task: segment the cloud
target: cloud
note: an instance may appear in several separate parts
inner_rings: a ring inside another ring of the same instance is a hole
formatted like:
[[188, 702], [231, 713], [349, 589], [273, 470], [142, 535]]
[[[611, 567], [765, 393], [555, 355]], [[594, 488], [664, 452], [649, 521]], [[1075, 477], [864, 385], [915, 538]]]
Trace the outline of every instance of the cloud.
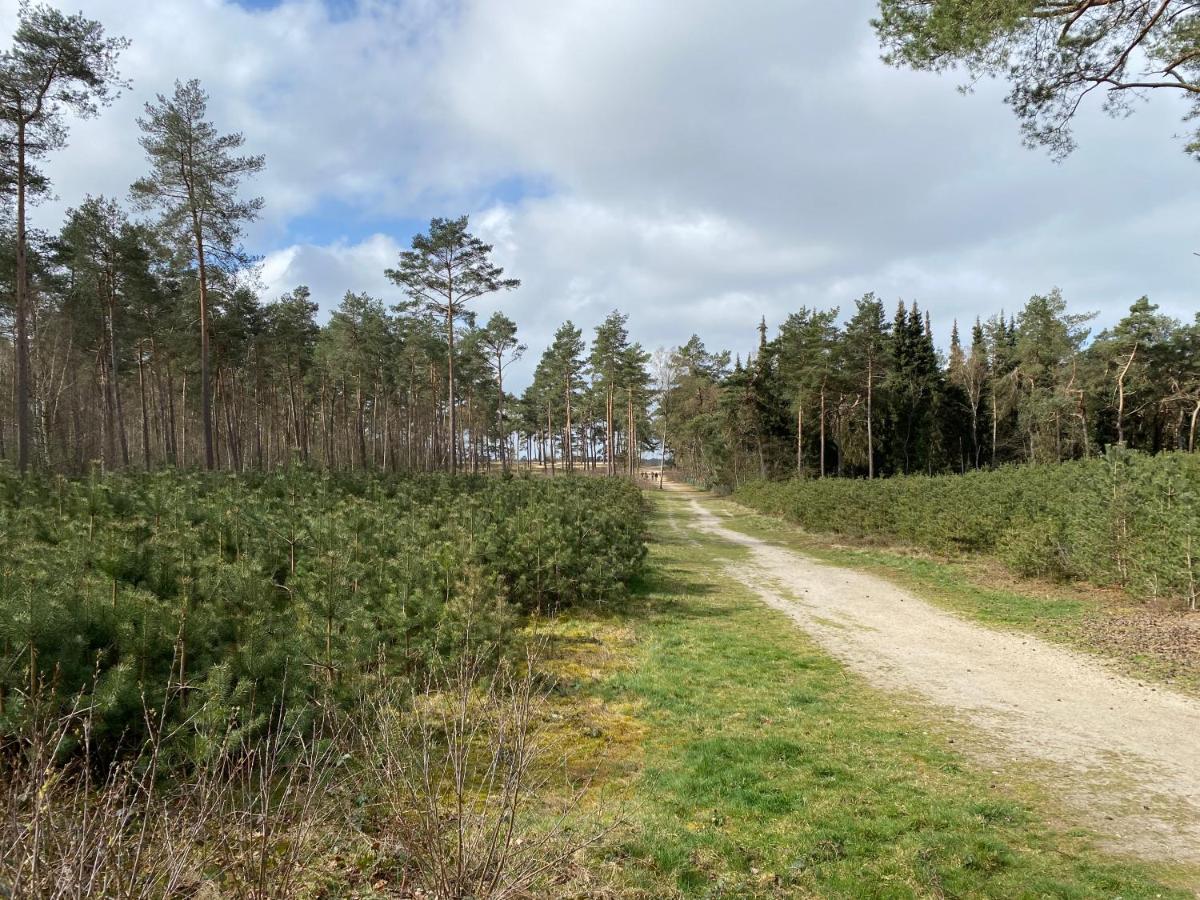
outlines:
[[175, 80], [198, 77], [210, 95], [209, 115], [221, 132], [243, 132], [246, 152], [266, 154], [266, 172], [246, 184], [246, 192], [266, 197], [265, 217], [248, 233], [252, 243], [267, 244], [286, 239], [289, 220], [318, 208], [326, 197], [367, 211], [421, 205], [424, 194], [437, 191], [437, 183], [409, 176], [420, 169], [444, 183], [437, 129], [425, 128], [426, 106], [415, 87], [430, 68], [442, 19], [434, 4], [363, 1], [353, 16], [337, 16], [319, 0], [294, 0], [257, 12], [220, 0], [92, 0], [86, 13], [104, 23], [109, 33], [129, 37], [131, 45], [121, 58], [121, 72], [134, 86], [96, 119], [71, 123], [71, 142], [48, 165], [61, 202], [47, 204], [38, 216], [50, 223], [89, 192], [124, 198], [129, 185], [147, 169], [135, 120], [157, 94], [171, 94]]
[[535, 354], [567, 317], [589, 330], [613, 307], [627, 311], [633, 335], [651, 347], [679, 343], [696, 331], [713, 347], [749, 350], [761, 315], [774, 325], [802, 304], [848, 308], [866, 290], [929, 307], [943, 342], [951, 322], [1018, 308], [1029, 295], [1059, 285], [1072, 305], [1110, 323], [1143, 292], [1179, 317], [1196, 311], [1194, 222], [1200, 218], [1200, 196], [1188, 189], [1199, 172], [1173, 137], [1183, 108], [1159, 96], [1128, 119], [1111, 120], [1091, 106], [1079, 117], [1080, 150], [1062, 165], [1023, 148], [1001, 84], [983, 83], [970, 98], [956, 92], [954, 78], [892, 70], [882, 65], [871, 29], [872, 0], [759, 0], [751, 4], [698, 0], [683, 4], [642, 0], [507, 1], [363, 0], [351, 5], [291, 0], [255, 12], [221, 0], [93, 0], [88, 12], [134, 41], [123, 65], [135, 88], [97, 120], [72, 125], [72, 144], [49, 165], [61, 200], [36, 212], [47, 228], [87, 192], [120, 196], [145, 167], [133, 122], [143, 103], [181, 78], [199, 76], [213, 97], [210, 111], [219, 128], [245, 132], [248, 151], [267, 154], [267, 171], [247, 188], [267, 199], [266, 213], [248, 234], [249, 249], [264, 254], [265, 298], [306, 282], [327, 311], [347, 289], [397, 298], [382, 274], [421, 219], [467, 212], [509, 273], [523, 279], [521, 290], [479, 301], [481, 316], [501, 306], [517, 319]]
[[[1089, 108], [1080, 119], [1082, 149], [1062, 166], [1020, 146], [1016, 124], [1001, 102], [1003, 86], [984, 83], [973, 97], [960, 97], [950, 79], [889, 69], [879, 62], [866, 0], [835, 4], [755, 3], [752, 10], [716, 1], [691, 3], [685, 16], [667, 4], [575, 2], [546, 17], [539, 2], [472, 5], [460, 31], [488, 46], [445, 80], [460, 123], [475, 129], [476, 140], [549, 173], [573, 203], [551, 197], [516, 210], [509, 231], [576, 241], [577, 249], [522, 263], [547, 268], [566, 287], [563, 257], [589, 260], [578, 268], [592, 273], [607, 258], [607, 294], [630, 293], [636, 308], [663, 306], [678, 313], [723, 296], [751, 295], [773, 322], [800, 302], [849, 305], [848, 286], [921, 300], [948, 331], [948, 319], [1015, 307], [1031, 294], [1061, 284], [1075, 305], [1099, 309], [1108, 320], [1148, 289], [1176, 315], [1196, 309], [1189, 230], [1177, 228], [1200, 213], [1200, 200], [1180, 190], [1197, 172], [1172, 139], [1179, 108], [1167, 102], [1151, 104], [1130, 119], [1116, 122]], [[755, 322], [742, 319], [717, 332], [723, 340], [750, 333]], [[598, 240], [592, 232], [599, 220], [624, 222], [625, 228]]]
[[314, 299], [326, 312], [335, 307], [347, 292], [364, 293], [383, 299], [399, 298], [398, 289], [384, 276], [384, 270], [395, 265], [400, 246], [389, 236], [378, 234], [354, 245], [343, 242], [325, 246], [297, 244], [267, 254], [261, 261], [259, 277], [263, 287], [261, 293], [265, 299], [272, 300], [300, 285], [309, 286]]

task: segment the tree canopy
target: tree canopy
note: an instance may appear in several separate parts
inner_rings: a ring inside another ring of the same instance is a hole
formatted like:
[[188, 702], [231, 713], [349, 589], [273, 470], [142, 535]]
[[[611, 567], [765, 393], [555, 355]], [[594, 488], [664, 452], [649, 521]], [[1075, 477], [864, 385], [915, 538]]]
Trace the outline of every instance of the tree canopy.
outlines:
[[[1188, 0], [909, 0], [880, 0], [879, 14], [873, 23], [885, 50], [885, 60], [895, 65], [936, 72], [959, 66], [971, 81], [988, 75], [1006, 79], [1011, 87], [1007, 100], [1018, 117], [1026, 142], [1061, 156], [1074, 149], [1071, 123], [1084, 101], [1092, 94], [1101, 94], [1103, 107], [1113, 115], [1128, 112], [1134, 99], [1156, 89], [1181, 94], [1188, 105], [1185, 119], [1200, 117], [1200, 6]], [[1200, 133], [1197, 129], [1186, 149], [1200, 155]]]

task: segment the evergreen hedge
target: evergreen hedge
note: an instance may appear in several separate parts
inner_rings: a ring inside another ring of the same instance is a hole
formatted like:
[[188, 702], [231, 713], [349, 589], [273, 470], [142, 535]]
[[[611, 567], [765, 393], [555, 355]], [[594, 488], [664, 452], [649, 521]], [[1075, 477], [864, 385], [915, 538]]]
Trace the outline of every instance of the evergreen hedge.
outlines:
[[43, 713], [81, 700], [91, 707], [95, 741], [113, 748], [144, 734], [144, 711], [168, 706], [197, 753], [230, 735], [260, 733], [283, 712], [300, 715], [317, 693], [350, 705], [372, 679], [419, 676], [433, 659], [454, 655], [469, 627], [474, 638], [502, 644], [513, 620], [521, 612], [617, 600], [643, 563], [644, 504], [637, 488], [624, 480], [579, 478], [390, 477], [305, 471], [241, 475], [161, 472], [74, 480], [50, 476], [21, 478], [0, 469], [0, 736], [18, 733], [37, 707]]
[[794, 479], [785, 483], [757, 481], [736, 491], [736, 500], [765, 513], [781, 515], [811, 531], [900, 541], [940, 553], [977, 552], [996, 556], [1021, 574], [1119, 586], [1138, 599], [1169, 598], [1196, 607], [1200, 588], [1200, 454], [1167, 453], [1154, 456], [1114, 449], [1104, 457], [1052, 465], [1016, 466], [944, 476], [907, 476], [869, 481], [846, 479]]

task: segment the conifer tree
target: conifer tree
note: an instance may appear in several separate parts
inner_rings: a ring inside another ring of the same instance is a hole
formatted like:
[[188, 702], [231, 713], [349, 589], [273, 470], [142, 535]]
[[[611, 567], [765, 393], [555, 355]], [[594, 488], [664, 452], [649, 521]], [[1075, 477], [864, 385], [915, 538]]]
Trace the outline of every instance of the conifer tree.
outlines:
[[790, 314], [781, 327], [778, 342], [781, 377], [793, 399], [796, 418], [796, 467], [798, 472], [804, 472], [810, 412], [817, 413], [818, 471], [823, 477], [826, 471], [828, 403], [832, 379], [836, 376], [837, 309], [821, 311], [802, 308], [799, 312]]
[[517, 323], [497, 310], [489, 319], [484, 328], [479, 331], [478, 339], [485, 353], [486, 360], [495, 378], [498, 398], [497, 413], [497, 425], [500, 439], [499, 446], [502, 471], [508, 471], [508, 447], [510, 430], [505, 422], [504, 372], [507, 366], [523, 357], [527, 347], [517, 340]]
[[74, 310], [93, 309], [97, 326], [94, 341], [104, 408], [102, 448], [109, 466], [115, 465], [117, 459], [115, 448], [119, 446], [121, 465], [128, 467], [130, 460], [120, 384], [123, 353], [121, 329], [127, 316], [125, 308], [129, 298], [126, 281], [131, 276], [130, 265], [141, 263], [140, 249], [124, 215], [115, 202], [99, 198], [88, 198], [78, 209], [67, 211], [67, 221], [59, 237], [59, 260], [72, 272], [71, 287], [76, 303]]
[[574, 425], [573, 414], [583, 382], [585, 367], [583, 355], [585, 347], [581, 331], [568, 320], [556, 332], [552, 343], [547, 351], [547, 372], [550, 382], [562, 400], [563, 420], [563, 466], [567, 472], [573, 471], [575, 467], [574, 438], [573, 433]]
[[642, 444], [640, 436], [646, 410], [649, 404], [650, 375], [648, 369], [650, 356], [638, 342], [627, 347], [620, 360], [621, 379], [626, 399], [626, 444], [627, 472], [630, 477], [635, 477], [639, 465]]
[[606, 468], [608, 475], [615, 475], [615, 406], [617, 390], [621, 384], [626, 355], [629, 349], [626, 315], [613, 311], [596, 327], [589, 364], [596, 375], [596, 389], [603, 394], [605, 401], [605, 431], [604, 435]]
[[858, 370], [855, 375], [856, 387], [864, 397], [865, 428], [867, 439], [867, 460], [868, 478], [874, 478], [876, 473], [875, 420], [875, 409], [876, 387], [886, 376], [883, 364], [887, 349], [887, 329], [883, 305], [873, 293], [867, 293], [857, 303], [856, 312], [847, 325], [845, 335], [847, 364]]
[[[1027, 144], [1047, 146], [1057, 157], [1073, 150], [1072, 122], [1088, 95], [1097, 92], [1109, 114], [1120, 115], [1132, 110], [1133, 99], [1148, 92], [1178, 95], [1190, 104], [1186, 119], [1195, 119], [1200, 111], [1200, 32], [1191, 0], [1139, 0], [1135, 3], [1106, 0], [1019, 0], [1015, 2], [980, 2], [960, 0], [881, 0], [874, 26], [885, 49], [885, 60], [895, 65], [938, 72], [960, 67], [973, 83], [988, 75], [1009, 79], [1012, 88], [1006, 99], [1018, 116]], [[1188, 146], [1189, 153], [1200, 150], [1199, 132]]]
[[887, 387], [893, 410], [895, 435], [892, 468], [907, 474], [920, 469], [922, 464], [930, 465], [934, 426], [933, 405], [939, 375], [936, 352], [920, 311], [915, 301], [908, 309], [901, 301], [898, 306], [893, 322], [890, 344], [891, 354]]
[[447, 396], [449, 427], [449, 467], [452, 474], [458, 470], [458, 424], [454, 366], [455, 360], [455, 330], [467, 304], [489, 293], [514, 289], [520, 285], [519, 279], [503, 277], [503, 270], [491, 261], [492, 247], [469, 233], [467, 215], [456, 219], [435, 218], [431, 220], [428, 232], [414, 236], [411, 249], [401, 252], [398, 267], [384, 272], [389, 279], [405, 289], [410, 298], [430, 313], [443, 319], [447, 349]]
[[1016, 407], [1026, 455], [1029, 461], [1071, 459], [1077, 451], [1085, 452], [1090, 438], [1080, 429], [1067, 427], [1078, 418], [1079, 402], [1074, 392], [1082, 389], [1078, 383], [1078, 359], [1089, 332], [1085, 326], [1094, 314], [1070, 314], [1059, 289], [1046, 294], [1032, 296], [1018, 317], [1015, 347], [1017, 394]]
[[720, 405], [723, 382], [729, 373], [730, 353], [710, 353], [697, 335], [692, 335], [687, 342], [672, 352], [673, 364], [678, 373], [668, 403], [673, 415], [677, 434], [673, 449], [673, 462], [687, 477], [704, 482], [711, 480], [724, 461], [725, 447], [721, 439]]
[[[304, 462], [309, 460], [311, 446], [308, 422], [308, 376], [313, 366], [319, 331], [315, 319], [317, 307], [307, 286], [301, 285], [266, 306], [266, 330], [269, 337], [269, 354], [281, 371], [286, 388], [287, 418], [291, 435], [291, 445]], [[331, 462], [328, 445], [325, 449], [327, 462]]]
[[123, 38], [106, 37], [103, 25], [80, 14], [67, 15], [46, 4], [21, 3], [12, 47], [0, 56], [0, 146], [11, 170], [16, 201], [15, 222], [15, 416], [17, 424], [17, 464], [22, 472], [31, 464], [33, 425], [31, 411], [32, 377], [29, 327], [31, 314], [28, 253], [27, 204], [31, 197], [46, 191], [48, 182], [32, 163], [64, 145], [67, 133], [64, 120], [67, 110], [82, 118], [94, 116], [100, 107], [111, 102], [124, 86], [116, 69], [119, 54], [129, 43]]
[[195, 263], [198, 289], [201, 414], [205, 468], [215, 468], [210, 347], [210, 321], [212, 313], [209, 293], [215, 274], [234, 270], [249, 261], [240, 243], [243, 226], [256, 218], [263, 205], [261, 198], [243, 199], [238, 195], [242, 178], [260, 172], [266, 163], [263, 156], [234, 156], [245, 142], [241, 133], [221, 135], [206, 118], [208, 97], [196, 79], [177, 83], [171, 98], [159, 94], [155, 103], [148, 103], [138, 123], [142, 131], [140, 141], [151, 167], [151, 173], [133, 184], [131, 194], [143, 209], [160, 211], [162, 226]]
[[1164, 381], [1164, 371], [1171, 366], [1168, 358], [1170, 337], [1180, 327], [1178, 322], [1157, 312], [1158, 307], [1145, 296], [1131, 305], [1127, 314], [1112, 328], [1101, 331], [1089, 350], [1103, 366], [1103, 384], [1097, 386], [1096, 393], [1104, 397], [1105, 413], [1113, 431], [1112, 440], [1119, 445], [1155, 451], [1161, 439], [1161, 411], [1158, 388]]

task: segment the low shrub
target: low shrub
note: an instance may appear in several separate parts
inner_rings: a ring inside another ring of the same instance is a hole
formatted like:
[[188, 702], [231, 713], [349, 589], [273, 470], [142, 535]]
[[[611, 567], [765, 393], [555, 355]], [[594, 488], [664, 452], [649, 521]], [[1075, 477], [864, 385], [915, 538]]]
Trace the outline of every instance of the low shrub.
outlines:
[[478, 638], [502, 647], [515, 619], [522, 612], [618, 600], [643, 564], [644, 505], [637, 487], [619, 479], [334, 475], [303, 471], [241, 475], [162, 472], [77, 479], [0, 475], [0, 736], [19, 733], [33, 703], [71, 703], [81, 696], [93, 711], [91, 739], [100, 755], [145, 739], [146, 696], [162, 698], [189, 727], [176, 729], [175, 748], [191, 756], [203, 756], [236, 730], [241, 740], [268, 732], [271, 722], [304, 716], [315, 698], [351, 706], [372, 683], [419, 678], [433, 660], [453, 659], [468, 622]]
[[[98, 711], [82, 702], [61, 713], [40, 705], [18, 741], [0, 741], [0, 896], [57, 900], [91, 897], [145, 898], [212, 897], [269, 900], [303, 897], [463, 897], [498, 900], [550, 895], [574, 867], [577, 854], [609, 831], [579, 800], [591, 779], [570, 776], [575, 750], [558, 732], [545, 705], [552, 688], [541, 668], [537, 635], [497, 664], [493, 647], [472, 632], [455, 661], [435, 661], [422, 679], [377, 686], [351, 711], [323, 705], [305, 728], [285, 723], [254, 739], [234, 738], [235, 724], [210, 755], [175, 767], [166, 754], [166, 719], [146, 709], [153, 722], [147, 740], [116, 759], [97, 761], [90, 740]], [[73, 757], [61, 759], [66, 744], [80, 748]]]
[[1052, 465], [1015, 466], [960, 475], [897, 477], [883, 480], [795, 479], [786, 483], [759, 481], [739, 489], [734, 498], [762, 512], [784, 516], [811, 531], [900, 541], [941, 553], [974, 552], [994, 555], [1022, 574], [1076, 580], [1121, 587], [1136, 598], [1168, 598], [1197, 608], [1200, 585], [1200, 454], [1170, 453], [1152, 456], [1114, 448], [1104, 457]]

